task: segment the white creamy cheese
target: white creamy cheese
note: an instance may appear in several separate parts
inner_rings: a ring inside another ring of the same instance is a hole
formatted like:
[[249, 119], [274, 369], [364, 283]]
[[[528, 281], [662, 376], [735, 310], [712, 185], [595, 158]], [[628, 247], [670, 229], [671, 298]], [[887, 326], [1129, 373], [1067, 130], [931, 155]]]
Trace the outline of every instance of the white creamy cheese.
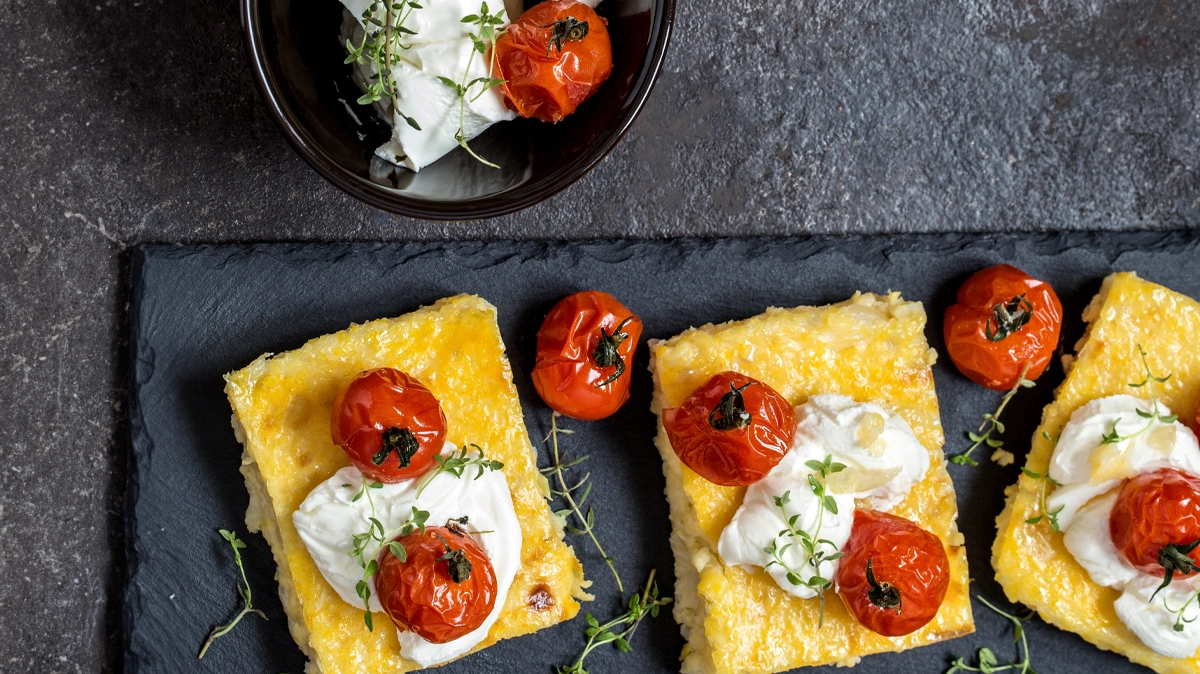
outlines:
[[[748, 488], [743, 503], [719, 539], [718, 551], [725, 564], [765, 568], [784, 591], [802, 598], [814, 598], [818, 593], [806, 585], [792, 584], [787, 577], [790, 568], [805, 582], [818, 573], [831, 581], [837, 570], [837, 560], [821, 562], [819, 569], [810, 562], [810, 556], [797, 539], [779, 533], [787, 528], [789, 519], [798, 515], [794, 528], [826, 540], [838, 549], [850, 538], [856, 499], [865, 499], [874, 508], [885, 510], [899, 502], [930, 468], [930, 455], [903, 419], [891, 411], [871, 403], [858, 403], [844, 395], [821, 393], [796, 409], [797, 427], [792, 449], [763, 479]], [[829, 475], [826, 487], [838, 506], [836, 515], [823, 508], [810, 487], [809, 476], [816, 472], [806, 465], [807, 461], [822, 461], [828, 456], [847, 467], [843, 471]], [[773, 558], [764, 551], [774, 542], [785, 565], [769, 564]], [[787, 493], [790, 501], [781, 510], [774, 499]], [[819, 549], [831, 555], [836, 549], [824, 544]]]
[[[469, 35], [477, 27], [461, 21], [463, 17], [480, 12], [479, 0], [434, 0], [411, 12], [403, 26], [416, 34], [406, 36], [402, 43], [410, 47], [399, 51], [400, 63], [393, 69], [392, 76], [396, 84], [400, 111], [416, 120], [421, 129], [413, 129], [401, 115], [387, 106], [393, 129], [392, 138], [376, 150], [377, 156], [416, 171], [432, 163], [458, 146], [456, 138], [461, 118], [464, 134], [468, 141], [478, 136], [493, 123], [513, 119], [517, 115], [506, 107], [500, 88], [494, 86], [480, 94], [480, 84], [475, 85], [463, 102], [454, 90], [437, 78], [444, 77], [459, 83], [490, 77], [490, 62], [475, 50]], [[364, 14], [371, 7], [371, 0], [341, 0], [344, 5], [362, 27]], [[361, 74], [374, 78], [377, 73], [371, 64], [359, 66]], [[503, 2], [495, 2], [493, 10], [502, 9]], [[384, 16], [381, 8], [376, 16], [382, 21]]]
[[[497, 583], [496, 605], [480, 627], [465, 636], [444, 644], [433, 644], [410, 632], [398, 632], [402, 655], [423, 667], [440, 664], [465, 654], [485, 638], [501, 611], [520, 562], [522, 534], [503, 471], [488, 471], [476, 480], [474, 469], [470, 469], [460, 478], [445, 472], [431, 480], [417, 499], [417, 479], [369, 490], [371, 499], [352, 500], [362, 486], [362, 473], [350, 465], [314, 488], [293, 516], [293, 523], [321, 573], [343, 600], [357, 607], [363, 606], [354, 588], [363, 576], [362, 569], [351, 555], [353, 535], [368, 531], [373, 502], [375, 516], [390, 534], [409, 521], [414, 506], [429, 513], [428, 525], [443, 525], [452, 518], [468, 517], [467, 530], [485, 532], [475, 536], [492, 563]], [[382, 611], [372, 578], [370, 607], [373, 612]], [[373, 559], [380, 547], [372, 540], [364, 551], [364, 559]], [[455, 447], [447, 442], [443, 454], [453, 452]]]
[[[1096, 583], [1123, 592], [1114, 605], [1118, 617], [1146, 646], [1167, 657], [1191, 657], [1200, 646], [1200, 621], [1183, 624], [1183, 631], [1174, 631], [1176, 617], [1171, 610], [1181, 608], [1200, 587], [1200, 576], [1176, 579], [1149, 601], [1162, 579], [1137, 570], [1112, 543], [1109, 521], [1123, 480], [1170, 466], [1194, 474], [1200, 474], [1200, 450], [1195, 435], [1179, 422], [1164, 423], [1159, 419], [1148, 419], [1138, 413], [1153, 415], [1150, 401], [1124, 394], [1091, 401], [1077, 410], [1062, 431], [1051, 460], [1049, 475], [1062, 484], [1046, 501], [1050, 512], [1062, 506], [1058, 519], [1066, 548]], [[1114, 426], [1122, 441], [1104, 445], [1103, 437], [1113, 432]], [[1170, 411], [1159, 402], [1157, 412], [1160, 417], [1170, 417]]]

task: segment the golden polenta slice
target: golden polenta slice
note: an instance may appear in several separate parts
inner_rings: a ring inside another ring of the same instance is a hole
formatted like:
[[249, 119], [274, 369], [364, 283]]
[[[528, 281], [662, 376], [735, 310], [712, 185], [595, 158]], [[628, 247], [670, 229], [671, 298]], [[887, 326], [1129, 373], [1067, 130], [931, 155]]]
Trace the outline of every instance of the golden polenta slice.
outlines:
[[472, 442], [482, 447], [490, 457], [501, 461], [523, 535], [520, 566], [499, 618], [477, 651], [501, 639], [524, 635], [574, 617], [585, 594], [581, 565], [555, 525], [547, 504], [548, 485], [539, 474], [496, 320], [496, 308], [479, 297], [458, 295], [398, 318], [376, 320], [313, 340], [293, 352], [262, 356], [243, 369], [226, 376], [226, 392], [232, 405], [235, 434], [244, 445], [242, 469], [251, 498], [245, 521], [250, 531], [261, 531], [270, 544], [278, 568], [277, 577], [292, 636], [310, 660], [309, 674], [391, 673], [413, 671], [417, 666], [401, 657], [395, 629], [385, 614], [376, 614], [374, 633], [365, 629], [362, 607], [345, 603], [323, 578], [292, 523], [292, 515], [313, 488], [350, 462], [342, 449], [332, 443], [330, 432], [331, 407], [338, 393], [359, 371], [379, 367], [394, 367], [416, 376], [438, 397], [447, 419], [447, 440], [459, 446]]
[[[1159, 399], [1184, 420], [1193, 417], [1200, 399], [1200, 349], [1195, 348], [1200, 329], [1200, 303], [1129, 273], [1117, 273], [1105, 279], [1100, 292], [1085, 311], [1083, 319], [1090, 324], [1056, 396], [1046, 408], [1026, 461], [1026, 469], [1038, 474], [1045, 474], [1055, 445], [1043, 433], [1054, 439], [1076, 409], [1092, 400], [1118, 394], [1147, 395], [1128, 387], [1146, 376], [1137, 345], [1143, 346], [1157, 375], [1172, 374], [1167, 382], [1157, 385]], [[997, 520], [998, 534], [991, 559], [999, 581], [1009, 599], [1035, 609], [1048, 623], [1075, 633], [1104, 650], [1113, 650], [1162, 674], [1200, 672], [1200, 657], [1177, 659], [1156, 654], [1120, 621], [1113, 607], [1118, 591], [1095, 584], [1063, 545], [1063, 534], [1053, 532], [1045, 518], [1035, 525], [1025, 521], [1038, 516], [1042, 481], [1023, 474], [1007, 491], [1007, 506]]]
[[[967, 634], [974, 630], [968, 591], [967, 559], [956, 524], [956, 499], [942, 451], [943, 437], [931, 366], [937, 357], [924, 338], [925, 314], [921, 303], [905, 302], [895, 292], [886, 297], [860, 293], [840, 305], [775, 309], [748, 320], [701, 327], [650, 345], [655, 386], [653, 410], [660, 417], [656, 443], [663, 458], [673, 529], [671, 540], [677, 574], [674, 614], [688, 642], [681, 657], [684, 674], [783, 671], [802, 666], [836, 663], [853, 664], [862, 655], [903, 650]], [[797, 406], [814, 394], [837, 393], [890, 408], [906, 420], [931, 456], [931, 469], [892, 512], [916, 522], [942, 539], [950, 564], [950, 586], [937, 616], [921, 630], [897, 639], [881, 636], [858, 623], [832, 592], [827, 596], [824, 626], [818, 631], [818, 599], [799, 599], [783, 591], [763, 569], [748, 572], [724, 564], [716, 551], [720, 535], [741, 504], [746, 488], [713, 485], [679, 462], [660, 423], [662, 409], [677, 406], [712, 375], [727, 370], [742, 372], [771, 386]]]

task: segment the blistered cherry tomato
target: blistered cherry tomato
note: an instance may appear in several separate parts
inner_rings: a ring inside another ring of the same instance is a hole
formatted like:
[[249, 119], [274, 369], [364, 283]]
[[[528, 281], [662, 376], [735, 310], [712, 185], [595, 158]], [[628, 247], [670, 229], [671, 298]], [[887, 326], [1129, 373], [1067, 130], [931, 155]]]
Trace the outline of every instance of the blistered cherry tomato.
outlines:
[[500, 86], [505, 95], [507, 105], [523, 117], [531, 117], [554, 123], [573, 113], [580, 104], [595, 93], [612, 72], [612, 49], [606, 21], [588, 6], [573, 0], [550, 0], [533, 6], [512, 23], [495, 42], [495, 77], [504, 81]]
[[443, 447], [446, 423], [445, 417], [436, 398], [420, 381], [401, 371], [389, 367], [360, 372], [343, 390], [334, 403], [331, 421], [332, 441], [345, 450], [353, 464], [369, 479], [392, 483], [421, 476], [428, 470]]
[[583, 291], [563, 298], [551, 309], [538, 332], [535, 366], [531, 375], [535, 388], [543, 400], [556, 412], [576, 419], [593, 420], [608, 417], [615, 413], [628, 399], [632, 374], [629, 370], [642, 332], [642, 321], [611, 295], [597, 291]]
[[944, 599], [949, 583], [949, 563], [941, 539], [907, 519], [878, 511], [856, 510], [851, 535], [844, 547], [837, 573], [838, 593], [847, 609], [866, 627], [884, 636], [901, 636], [920, 629], [936, 615]]
[[947, 352], [958, 369], [971, 380], [990, 389], [1009, 390], [1016, 385], [1027, 363], [1026, 380], [1035, 380], [1045, 371], [1057, 345], [1062, 321], [1062, 309], [1059, 299], [1049, 284], [1034, 278], [1013, 266], [1001, 264], [980, 271], [970, 277], [958, 290], [955, 304], [948, 308], [945, 316], [944, 331]]
[[662, 414], [663, 424], [672, 447], [684, 464], [709, 481], [722, 486], [747, 486], [763, 478], [784, 456], [791, 447], [796, 425], [794, 409], [784, 397], [766, 384], [740, 373], [726, 371], [713, 376], [678, 407], [665, 409]]
[[1172, 468], [1137, 475], [1124, 483], [1110, 515], [1110, 533], [1113, 544], [1135, 568], [1145, 573], [1163, 577], [1169, 567], [1174, 574], [1186, 576], [1194, 572], [1194, 564], [1200, 564], [1200, 547], [1185, 552], [1179, 549], [1195, 544], [1200, 538], [1200, 478]]
[[378, 569], [375, 578], [377, 594], [382, 607], [399, 629], [413, 632], [431, 643], [442, 644], [464, 636], [478, 628], [492, 611], [497, 597], [497, 583], [493, 567], [486, 553], [470, 534], [457, 527], [435, 527], [397, 539], [406, 551], [406, 560], [400, 561], [386, 545], [378, 558]]

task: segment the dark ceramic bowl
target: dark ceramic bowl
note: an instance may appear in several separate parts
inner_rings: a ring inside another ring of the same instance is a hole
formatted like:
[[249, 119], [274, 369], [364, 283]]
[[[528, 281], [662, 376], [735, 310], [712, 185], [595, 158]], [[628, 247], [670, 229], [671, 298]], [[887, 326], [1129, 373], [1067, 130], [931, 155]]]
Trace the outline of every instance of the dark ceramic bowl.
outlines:
[[603, 0], [597, 11], [608, 20], [614, 59], [614, 72], [595, 95], [557, 125], [524, 118], [495, 124], [473, 142], [471, 147], [504, 168], [484, 167], [459, 148], [417, 173], [395, 167], [374, 157], [373, 150], [390, 137], [390, 128], [379, 119], [371, 107], [356, 104], [359, 91], [344, 60], [344, 44], [339, 36], [343, 8], [338, 0], [241, 0], [242, 20], [255, 77], [268, 108], [295, 149], [328, 180], [365, 203], [402, 215], [426, 219], [457, 220], [493, 217], [523, 209], [556, 194], [584, 175], [613, 149], [639, 113], [661, 68], [674, 15], [675, 0]]

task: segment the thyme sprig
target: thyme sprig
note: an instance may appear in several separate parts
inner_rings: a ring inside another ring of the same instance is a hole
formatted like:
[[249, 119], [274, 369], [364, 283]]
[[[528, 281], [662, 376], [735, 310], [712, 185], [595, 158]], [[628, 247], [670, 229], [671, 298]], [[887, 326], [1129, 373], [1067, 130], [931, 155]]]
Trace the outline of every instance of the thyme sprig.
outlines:
[[237, 588], [243, 602], [243, 608], [230, 623], [215, 628], [208, 636], [198, 654], [198, 659], [203, 658], [205, 654], [215, 639], [229, 632], [249, 613], [255, 613], [267, 621], [267, 616], [260, 610], [253, 607], [251, 590], [247, 580], [240, 552], [247, 545], [232, 531], [220, 528], [219, 532], [222, 538], [228, 542], [233, 550], [234, 560], [241, 576], [241, 583]]
[[[595, 649], [604, 644], [613, 643], [620, 652], [626, 653], [632, 650], [629, 642], [643, 618], [648, 615], [653, 618], [658, 616], [660, 609], [673, 601], [671, 597], [659, 597], [658, 588], [654, 582], [655, 570], [652, 569], [641, 593], [632, 595], [628, 601], [625, 613], [601, 625], [589, 612], [585, 616], [589, 626], [585, 631], [585, 635], [588, 639], [586, 646], [573, 664], [556, 667], [556, 674], [588, 674], [588, 670], [583, 667], [584, 659]], [[629, 626], [622, 630], [616, 630], [623, 626]]]
[[971, 665], [963, 658], [955, 659], [946, 674], [955, 674], [960, 671], [990, 674], [1006, 671], [1015, 671], [1021, 674], [1037, 674], [1032, 665], [1026, 634], [1022, 623], [1029, 620], [1034, 616], [1033, 610], [1023, 616], [1015, 616], [999, 609], [977, 594], [976, 598], [987, 607], [1012, 623], [1014, 632], [1013, 639], [1014, 644], [1020, 643], [1019, 652], [1023, 654], [1023, 659], [1019, 662], [1011, 662], [1000, 665], [994, 651], [986, 647], [978, 649], [976, 665]]
[[1128, 383], [1131, 388], [1139, 389], [1148, 386], [1150, 391], [1149, 400], [1152, 411], [1146, 412], [1140, 409], [1136, 410], [1138, 416], [1147, 420], [1146, 425], [1137, 431], [1127, 436], [1120, 435], [1118, 428], [1120, 417], [1115, 420], [1111, 431], [1102, 436], [1101, 445], [1114, 444], [1135, 438], [1148, 432], [1158, 423], [1168, 425], [1173, 423], [1178, 419], [1178, 415], [1172, 415], [1164, 416], [1159, 413], [1158, 398], [1155, 383], [1164, 384], [1171, 378], [1172, 374], [1161, 377], [1155, 376], [1148, 362], [1147, 354], [1139, 342], [1137, 347], [1145, 369], [1145, 377], [1140, 383]]
[[[1186, 619], [1185, 612], [1192, 603], [1196, 603], [1200, 608], [1200, 590], [1190, 595], [1186, 602], [1177, 609], [1171, 608], [1164, 597], [1163, 605], [1170, 613], [1175, 614], [1176, 619], [1173, 625], [1173, 631], [1181, 633], [1184, 629], [1185, 625], [1196, 621], [1200, 616], [1199, 614]], [[1156, 589], [1155, 594], [1169, 584], [1171, 575], [1169, 569], [1163, 585]], [[1188, 552], [1196, 546], [1196, 541], [1189, 546], [1185, 546]], [[1180, 550], [1185, 549], [1181, 546]], [[1153, 595], [1150, 600], [1153, 601]]]
[[[827, 493], [825, 480], [829, 475], [844, 470], [846, 465], [832, 461], [832, 455], [827, 455], [824, 461], [809, 460], [805, 465], [816, 473], [808, 475], [809, 486], [821, 505], [812, 534], [795, 526], [801, 514], [788, 517], [786, 507], [790, 502], [790, 490], [779, 496], [773, 496], [774, 503], [782, 512], [786, 526], [763, 552], [772, 557], [764, 568], [777, 565], [785, 570], [785, 577], [791, 585], [808, 587], [817, 593], [819, 601], [819, 617], [818, 628], [822, 627], [825, 607], [825, 592], [831, 588], [833, 582], [821, 574], [821, 564], [839, 559], [843, 554], [833, 542], [819, 537], [825, 511], [835, 515], [839, 513], [836, 500]], [[781, 555], [798, 542], [807, 555], [807, 564], [813, 567], [813, 574], [805, 581], [798, 571], [788, 566]], [[784, 537], [788, 540], [781, 548], [778, 544], [778, 537]]]
[[[460, 479], [468, 467], [477, 467], [478, 471], [473, 479], [480, 479], [487, 470], [495, 471], [503, 469], [504, 464], [499, 461], [486, 458], [484, 450], [476, 444], [472, 443], [463, 447], [457, 452], [452, 452], [448, 455], [437, 454], [434, 458], [438, 465], [435, 469], [426, 472], [417, 484], [416, 497], [419, 498], [423, 491], [434, 478], [443, 473], [449, 473]], [[477, 456], [468, 456], [468, 447], [474, 448], [477, 452]]]
[[462, 17], [461, 22], [470, 25], [476, 29], [468, 32], [473, 46], [461, 79], [457, 81], [444, 76], [437, 77], [441, 82], [454, 90], [459, 99], [460, 107], [459, 127], [456, 133], [455, 138], [459, 145], [478, 161], [488, 166], [499, 169], [500, 166], [483, 158], [471, 149], [465, 136], [465, 106], [473, 88], [479, 85], [477, 93], [470, 97], [470, 101], [475, 101], [488, 90], [504, 82], [506, 80], [490, 77], [495, 70], [495, 52], [493, 48], [488, 72], [488, 76], [467, 80], [476, 54], [486, 55], [488, 48], [504, 30], [505, 12], [503, 7], [493, 14], [489, 13], [487, 1], [481, 3], [479, 13]]
[[[596, 536], [594, 528], [595, 514], [593, 508], [589, 506], [585, 515], [582, 509], [591, 491], [590, 473], [585, 474], [583, 478], [572, 486], [567, 483], [566, 470], [579, 464], [589, 458], [587, 454], [564, 463], [561, 459], [559, 444], [559, 434], [573, 434], [574, 430], [557, 428], [558, 413], [553, 413], [551, 417], [551, 430], [542, 443], [551, 442], [553, 457], [553, 465], [539, 469], [542, 474], [554, 477], [558, 483], [559, 489], [551, 488], [551, 494], [566, 501], [568, 507], [554, 511], [556, 516], [565, 518], [574, 515], [580, 527], [568, 525], [564, 529], [574, 534], [586, 533], [610, 569], [620, 591], [624, 592], [622, 581], [615, 567], [615, 559], [606, 553]], [[580, 489], [584, 489], [577, 500], [575, 494]]]
[[[405, 114], [400, 108], [398, 102], [398, 93], [392, 73], [395, 65], [399, 63], [399, 53], [410, 48], [402, 42], [403, 36], [416, 34], [404, 26], [413, 11], [424, 8], [414, 0], [374, 0], [363, 13], [364, 32], [361, 43], [356, 46], [347, 38], [346, 45], [348, 54], [345, 60], [346, 64], [372, 65], [376, 73], [374, 81], [367, 80], [365, 92], [356, 102], [361, 105], [369, 105], [385, 98], [389, 100], [395, 113], [399, 115], [413, 128], [420, 131], [421, 127], [415, 119]], [[382, 9], [383, 19], [379, 18]]]
[[1026, 524], [1037, 524], [1045, 519], [1053, 532], [1060, 532], [1060, 527], [1058, 517], [1065, 506], [1061, 505], [1052, 511], [1048, 510], [1047, 499], [1047, 492], [1050, 485], [1058, 487], [1062, 484], [1050, 477], [1048, 470], [1044, 473], [1038, 473], [1022, 466], [1022, 473], [1031, 478], [1040, 481], [1038, 509], [1038, 515], [1026, 519]]
[[992, 437], [993, 432], [999, 435], [1004, 433], [1005, 427], [999, 418], [1018, 390], [1036, 386], [1035, 382], [1025, 378], [1033, 362], [1026, 362], [1016, 383], [1006, 394], [995, 412], [983, 415], [983, 422], [977, 432], [968, 432], [967, 436], [973, 443], [966, 451], [950, 458], [951, 462], [957, 465], [977, 466], [978, 462], [971, 458], [971, 454], [978, 448], [984, 444], [993, 449], [999, 449], [1004, 445], [1003, 441], [997, 437]]
[[[377, 517], [371, 491], [382, 488], [382, 483], [376, 481], [368, 482], [364, 477], [360, 488], [351, 501], [356, 502], [365, 496], [370, 506], [369, 527], [366, 532], [355, 534], [352, 538], [352, 548], [348, 555], [355, 559], [363, 571], [363, 578], [356, 583], [356, 591], [364, 606], [364, 622], [369, 631], [373, 631], [373, 619], [369, 602], [371, 595], [369, 580], [378, 572], [378, 561], [373, 557], [368, 559], [365, 553], [367, 547], [373, 542], [378, 544], [377, 551], [385, 545], [400, 562], [406, 561], [406, 548], [393, 538], [406, 536], [419, 529], [422, 534], [430, 513], [413, 506], [411, 516], [404, 524], [388, 532]], [[348, 484], [342, 484], [346, 488], [353, 488]]]

